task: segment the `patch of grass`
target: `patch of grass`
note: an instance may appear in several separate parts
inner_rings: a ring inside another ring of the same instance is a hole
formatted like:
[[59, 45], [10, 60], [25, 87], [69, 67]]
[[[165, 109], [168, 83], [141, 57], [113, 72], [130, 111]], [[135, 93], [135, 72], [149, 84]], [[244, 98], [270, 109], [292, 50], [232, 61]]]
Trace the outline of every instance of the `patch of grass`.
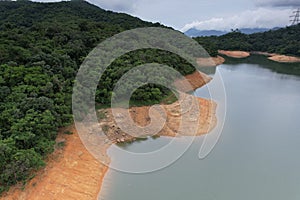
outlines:
[[66, 145], [65, 142], [66, 141], [61, 141], [63, 142], [58, 142], [57, 145], [58, 148], [62, 148]]
[[107, 117], [105, 111], [101, 110], [97, 110], [97, 117], [99, 120], [104, 119], [108, 118]]
[[164, 98], [162, 99], [161, 103], [166, 105], [171, 104], [177, 101], [178, 100], [176, 96], [173, 92], [170, 91], [168, 95]]
[[167, 94], [163, 94], [163, 96], [158, 100], [142, 101], [130, 100], [130, 107], [136, 107], [145, 106], [149, 106], [157, 104], [164, 104], [166, 105], [171, 104], [177, 101], [178, 100], [176, 96], [173, 92], [169, 90]]
[[105, 134], [108, 133], [109, 129], [109, 126], [108, 125], [104, 125], [102, 128], [102, 129]]
[[[169, 90], [166, 94], [163, 94], [159, 100], [154, 100], [156, 99], [144, 101], [140, 100], [136, 100], [130, 99], [129, 106], [130, 107], [136, 107], [149, 106], [157, 104], [164, 104], [166, 105], [171, 104], [177, 101], [178, 100], [176, 96], [173, 92]], [[99, 103], [95, 105], [96, 110], [111, 108], [112, 105], [110, 104], [99, 104]], [[120, 101], [115, 104], [115, 107], [127, 107], [125, 101]], [[98, 119], [103, 119], [107, 117], [104, 117], [105, 113], [101, 113], [101, 111], [99, 112], [97, 112]], [[192, 91], [191, 94], [193, 93]]]
[[148, 137], [138, 137], [138, 139], [137, 137], [135, 141], [137, 142], [140, 142], [148, 140]]
[[28, 179], [29, 180], [33, 179], [33, 178], [37, 175], [33, 174], [29, 176]]
[[95, 108], [97, 110], [110, 108], [111, 106], [111, 104], [104, 104], [96, 103]]
[[158, 135], [154, 135], [150, 137], [155, 140], [156, 139], [160, 138], [160, 136]]
[[6, 191], [8, 191], [8, 187], [4, 186], [0, 186], [0, 196], [1, 198], [1, 194]]
[[74, 133], [71, 131], [64, 131], [64, 134], [71, 135]]

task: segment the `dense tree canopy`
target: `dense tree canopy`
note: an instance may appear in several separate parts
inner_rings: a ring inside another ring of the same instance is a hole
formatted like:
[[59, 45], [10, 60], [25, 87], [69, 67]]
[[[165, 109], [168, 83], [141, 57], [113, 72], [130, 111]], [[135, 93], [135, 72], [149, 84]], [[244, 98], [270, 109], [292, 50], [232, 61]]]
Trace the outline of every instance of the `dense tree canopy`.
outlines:
[[[125, 30], [141, 27], [162, 27], [162, 25], [145, 22], [137, 18], [125, 14], [106, 11], [81, 0], [56, 3], [36, 3], [24, 1], [0, 1], [0, 152], [0, 193], [5, 190], [11, 185], [27, 179], [33, 171], [44, 165], [43, 159], [53, 151], [58, 128], [66, 125], [71, 122], [71, 96], [75, 76], [80, 65], [91, 50], [103, 40]], [[217, 55], [217, 49], [264, 51], [300, 55], [299, 46], [299, 33], [300, 25], [283, 29], [249, 35], [245, 35], [236, 31], [220, 37], [209, 37], [195, 38], [198, 42], [204, 46], [212, 56]], [[129, 53], [114, 61], [101, 78], [96, 94], [96, 101], [101, 104], [108, 104], [112, 96], [112, 90], [121, 76], [135, 66], [152, 62], [165, 64], [174, 68], [184, 75], [192, 73], [195, 69], [188, 63], [176, 55], [160, 50], [145, 49]], [[160, 102], [171, 92], [162, 86], [149, 84], [137, 89], [132, 96], [133, 104], [140, 105], [144, 103], [148, 104]]]
[[300, 56], [300, 24], [296, 25], [283, 28], [276, 30], [271, 30], [266, 32], [250, 34], [251, 35], [244, 34], [237, 30], [232, 31], [232, 32], [222, 36], [198, 37], [194, 39], [204, 46], [212, 56], [217, 55], [217, 49], [228, 50], [256, 51], [258, 51], [290, 55]]
[[[44, 165], [43, 159], [53, 150], [58, 127], [61, 127], [71, 122], [71, 100], [72, 88], [77, 70], [89, 52], [99, 43], [105, 39], [125, 30], [141, 27], [157, 26], [161, 27], [163, 25], [150, 23], [128, 15], [103, 10], [86, 2], [80, 1], [75, 1], [55, 3], [35, 3], [28, 1], [0, 1], [0, 130], [0, 193], [16, 182], [26, 180], [33, 171]], [[192, 73], [195, 69], [176, 55], [162, 51], [146, 49], [127, 54], [115, 61], [103, 77], [97, 91], [96, 101], [103, 104], [109, 103], [114, 85], [120, 76], [134, 66], [150, 62], [156, 62], [166, 64], [175, 68], [184, 75]], [[170, 92], [165, 87], [154, 85], [147, 85], [135, 92], [133, 96], [134, 101], [150, 103], [158, 102]]]

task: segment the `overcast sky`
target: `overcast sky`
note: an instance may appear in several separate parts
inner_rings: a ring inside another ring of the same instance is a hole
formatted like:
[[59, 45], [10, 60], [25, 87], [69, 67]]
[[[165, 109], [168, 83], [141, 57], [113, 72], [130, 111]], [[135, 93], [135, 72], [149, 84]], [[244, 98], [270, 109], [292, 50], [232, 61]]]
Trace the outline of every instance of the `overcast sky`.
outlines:
[[[300, 6], [300, 0], [184, 0], [186, 1], [180, 0], [86, 0], [105, 9], [121, 12], [124, 12], [138, 17], [144, 20], [155, 22], [159, 22], [165, 25], [170, 26], [176, 29], [185, 31], [190, 28], [197, 28], [203, 30], [208, 30], [212, 29], [221, 30], [229, 30], [233, 28], [252, 28], [256, 27], [265, 28], [280, 27], [289, 25], [289, 17], [294, 9]], [[35, 0], [39, 2], [44, 0]]]

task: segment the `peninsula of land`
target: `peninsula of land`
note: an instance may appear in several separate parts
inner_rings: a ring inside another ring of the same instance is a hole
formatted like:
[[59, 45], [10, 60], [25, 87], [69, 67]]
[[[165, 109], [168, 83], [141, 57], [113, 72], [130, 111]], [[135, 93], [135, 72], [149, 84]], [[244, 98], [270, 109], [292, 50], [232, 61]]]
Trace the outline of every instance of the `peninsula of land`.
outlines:
[[[121, 131], [118, 127], [112, 114], [112, 108], [99, 110], [105, 114], [105, 117], [98, 122], [104, 131], [104, 127], [108, 127], [106, 134], [110, 141], [97, 141], [103, 143], [97, 151], [101, 152], [102, 158], [106, 162], [101, 162], [93, 156], [90, 153], [83, 144], [75, 127], [73, 126], [61, 129], [56, 140], [56, 151], [49, 156], [46, 167], [38, 172], [36, 176], [29, 181], [25, 186], [21, 185], [14, 186], [0, 198], [2, 200], [49, 200], [58, 199], [71, 200], [76, 199], [78, 200], [97, 199], [100, 192], [104, 177], [109, 167], [110, 159], [106, 153], [111, 144], [135, 141], [138, 138]], [[207, 133], [215, 127], [217, 123], [216, 112], [216, 103], [211, 100], [204, 99], [183, 93], [181, 93], [181, 102], [177, 101], [169, 105], [161, 105], [166, 114], [166, 122], [162, 129], [154, 136], [166, 136], [170, 137], [185, 136], [199, 136]], [[150, 106], [145, 106], [141, 107], [133, 107], [129, 109], [130, 115], [134, 122], [141, 126], [146, 126], [150, 123], [149, 112]], [[197, 71], [192, 74], [186, 76], [186, 78], [191, 84], [192, 90], [201, 87], [210, 81], [210, 77]], [[190, 131], [180, 131], [181, 122], [186, 125], [182, 129], [186, 130], [191, 129]], [[119, 109], [120, 113], [129, 111], [124, 109]], [[181, 84], [183, 80], [178, 80], [177, 84]], [[90, 131], [94, 131], [94, 127], [90, 127]], [[154, 118], [161, 117], [154, 114]], [[187, 90], [186, 86], [180, 89]], [[74, 133], [69, 135], [65, 132]], [[184, 104], [183, 108], [179, 107]], [[141, 136], [148, 136], [146, 134]]]

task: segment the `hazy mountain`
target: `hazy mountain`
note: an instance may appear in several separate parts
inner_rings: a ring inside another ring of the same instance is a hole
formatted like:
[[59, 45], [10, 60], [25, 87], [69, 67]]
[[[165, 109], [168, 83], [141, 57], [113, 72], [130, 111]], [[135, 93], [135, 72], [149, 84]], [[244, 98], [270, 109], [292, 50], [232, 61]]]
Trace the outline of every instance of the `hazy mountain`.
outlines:
[[227, 50], [255, 51], [274, 53], [289, 55], [300, 56], [300, 49], [299, 51], [300, 43], [299, 37], [300, 29], [300, 24], [296, 25], [283, 28], [275, 28], [271, 30], [264, 32], [250, 34], [246, 34], [239, 31], [233, 31], [221, 36], [196, 37], [195, 40], [199, 42], [209, 53], [212, 57], [218, 55], [218, 49]]
[[241, 32], [245, 34], [250, 34], [262, 32], [265, 32], [271, 29], [263, 28], [244, 28], [239, 30], [241, 31]]
[[212, 30], [201, 30], [203, 31], [193, 28], [189, 29], [189, 30], [185, 32], [185, 34], [191, 37], [204, 36], [220, 36], [225, 34], [228, 33], [224, 31]]
[[[185, 32], [185, 34], [191, 37], [212, 36], [217, 36], [226, 35], [224, 34], [231, 32], [229, 31], [210, 30], [200, 30], [193, 28], [192, 28]], [[255, 33], [264, 32], [269, 30], [271, 29], [263, 28], [243, 28], [238, 30], [242, 31], [240, 32], [246, 34], [251, 34]], [[275, 30], [280, 29], [277, 27], [270, 30]]]

